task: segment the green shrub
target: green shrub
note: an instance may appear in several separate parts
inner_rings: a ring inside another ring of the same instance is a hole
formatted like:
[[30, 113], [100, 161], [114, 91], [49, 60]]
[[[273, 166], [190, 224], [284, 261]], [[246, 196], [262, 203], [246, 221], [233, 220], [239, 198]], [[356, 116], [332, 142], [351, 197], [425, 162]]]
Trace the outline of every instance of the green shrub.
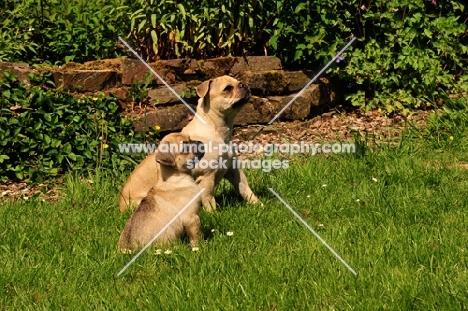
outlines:
[[25, 61], [29, 63], [47, 62], [54, 64], [62, 64], [71, 60], [79, 62], [104, 58], [110, 58], [119, 56], [118, 35], [127, 31], [128, 27], [126, 16], [125, 0], [99, 1], [72, 1], [50, 0], [46, 1], [24, 0], [5, 0], [5, 10], [0, 11], [0, 19], [6, 20], [0, 31], [0, 61]]
[[32, 0], [23, 1], [11, 0], [5, 0], [3, 5], [0, 5], [0, 18], [3, 22], [0, 26], [0, 61], [33, 61], [37, 56], [39, 49], [39, 42], [34, 39], [34, 35], [35, 27], [37, 27], [38, 19], [36, 15], [31, 13], [30, 7], [33, 2]]
[[134, 43], [144, 58], [154, 60], [188, 56], [194, 58], [202, 58], [229, 55], [258, 55], [264, 53], [265, 45], [269, 38], [268, 32], [278, 7], [275, 2], [249, 0], [240, 2], [231, 0], [226, 0], [214, 2], [205, 0], [172, 1], [138, 0], [129, 4], [131, 13], [130, 18], [130, 25], [128, 38], [132, 38]]
[[353, 36], [362, 37], [363, 33], [360, 27], [358, 1], [353, 0], [344, 2], [336, 0], [328, 1], [281, 1], [277, 2], [278, 9], [271, 25], [270, 36], [267, 44], [269, 52], [279, 57], [288, 66], [300, 68], [307, 67], [315, 69], [328, 62]]
[[351, 82], [352, 86], [356, 88], [348, 98], [354, 105], [368, 109], [382, 107], [389, 112], [396, 111], [407, 112], [411, 109], [437, 105], [448, 99], [446, 93], [459, 93], [468, 89], [468, 77], [466, 73], [468, 68], [468, 36], [466, 22], [468, 15], [461, 1], [409, 1], [390, 0], [373, 3], [367, 7], [362, 6], [363, 27], [366, 31], [366, 41], [363, 49], [355, 49], [347, 67], [338, 74]]
[[0, 179], [40, 181], [51, 176], [57, 176], [69, 170], [88, 170], [98, 168], [115, 174], [133, 168], [135, 162], [125, 155], [119, 154], [118, 144], [134, 141], [143, 142], [146, 134], [134, 133], [131, 120], [122, 115], [116, 98], [103, 96], [75, 98], [69, 93], [55, 88], [46, 73], [43, 77], [29, 75], [31, 86], [19, 83], [15, 76], [5, 73], [4, 79], [0, 79], [0, 162], [2, 167]]
[[287, 68], [320, 69], [353, 35], [359, 39], [353, 48], [346, 52], [342, 61], [328, 72], [338, 76], [349, 85], [348, 99], [353, 105], [368, 109], [380, 107], [389, 112], [397, 111], [407, 113], [410, 109], [438, 105], [445, 100], [445, 94], [456, 93], [468, 90], [468, 34], [466, 24], [468, 14], [462, 0], [441, 1], [401, 0], [375, 1], [370, 3], [354, 0], [344, 2], [339, 0], [319, 1], [286, 0], [274, 1], [245, 0], [240, 2], [232, 0], [211, 1], [205, 0], [168, 1], [142, 0], [85, 1], [81, 0], [63, 1], [6, 0], [0, 16], [5, 22], [0, 31], [0, 60], [36, 62], [47, 61], [54, 64], [61, 64], [70, 60], [81, 62], [88, 60], [112, 57], [127, 53], [117, 39], [119, 35], [125, 37], [141, 56], [148, 61], [181, 57], [205, 58], [227, 55], [277, 55]]
[[144, 58], [154, 60], [158, 58], [191, 57], [213, 57], [227, 55], [256, 55], [273, 54], [281, 58], [284, 63], [289, 66], [317, 65], [326, 60], [337, 51], [338, 47], [349, 39], [358, 22], [354, 13], [358, 11], [356, 1], [350, 1], [345, 4], [336, 0], [311, 3], [307, 1], [268, 1], [248, 0], [240, 2], [228, 0], [214, 2], [205, 0], [201, 1], [190, 0], [181, 2], [173, 1], [138, 0], [129, 5], [131, 13], [130, 32], [128, 38], [133, 38]]
[[359, 1], [342, 2], [337, 0], [313, 2], [305, 1], [282, 1], [272, 2], [244, 1], [240, 4], [228, 0], [212, 4], [206, 1], [186, 1], [182, 4], [174, 1], [167, 1], [158, 6], [151, 5], [154, 1], [139, 0], [129, 9], [134, 10], [131, 16], [132, 35], [140, 43], [139, 50], [147, 59], [190, 56], [217, 56], [225, 54], [262, 54], [266, 52], [280, 57], [286, 66], [292, 68], [316, 68], [322, 66], [354, 35], [360, 39], [353, 52], [346, 52], [344, 62], [330, 71], [349, 83], [351, 93], [348, 98], [354, 106], [369, 109], [381, 107], [388, 112], [398, 111], [406, 114], [411, 109], [437, 105], [446, 99], [444, 94], [461, 92], [468, 89], [468, 75], [464, 74], [468, 68], [468, 36], [465, 23], [468, 17], [461, 1], [437, 2], [415, 0], [409, 1], [394, 0], [373, 2], [367, 6]]

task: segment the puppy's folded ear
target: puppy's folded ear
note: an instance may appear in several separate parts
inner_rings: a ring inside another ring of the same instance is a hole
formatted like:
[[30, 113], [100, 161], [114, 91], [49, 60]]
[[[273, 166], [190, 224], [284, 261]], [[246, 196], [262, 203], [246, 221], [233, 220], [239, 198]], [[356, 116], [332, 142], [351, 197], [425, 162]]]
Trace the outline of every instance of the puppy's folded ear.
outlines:
[[174, 166], [176, 165], [174, 156], [170, 153], [169, 152], [165, 152], [157, 151], [155, 156], [156, 162], [166, 166]]
[[195, 88], [198, 96], [201, 98], [205, 97], [206, 95], [207, 94], [208, 94], [211, 82], [212, 82], [211, 78], [210, 80], [205, 81], [199, 85]]

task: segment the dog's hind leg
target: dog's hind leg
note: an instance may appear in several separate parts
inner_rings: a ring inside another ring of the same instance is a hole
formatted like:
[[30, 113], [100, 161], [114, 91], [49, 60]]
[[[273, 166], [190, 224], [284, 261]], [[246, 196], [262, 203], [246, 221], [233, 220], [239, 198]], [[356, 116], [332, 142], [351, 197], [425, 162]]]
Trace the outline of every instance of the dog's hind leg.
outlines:
[[201, 225], [199, 216], [195, 215], [192, 219], [190, 224], [186, 225], [185, 228], [186, 232], [189, 236], [190, 242], [193, 246], [196, 246], [198, 242], [198, 238], [200, 233], [200, 229]]

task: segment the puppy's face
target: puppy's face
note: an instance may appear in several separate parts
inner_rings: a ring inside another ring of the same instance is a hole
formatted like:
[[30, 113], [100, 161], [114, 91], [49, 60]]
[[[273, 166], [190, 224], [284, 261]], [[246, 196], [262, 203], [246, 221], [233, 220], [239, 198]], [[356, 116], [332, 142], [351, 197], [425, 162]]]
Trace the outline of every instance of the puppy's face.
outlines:
[[210, 80], [208, 80], [196, 87], [197, 94], [202, 99], [200, 102], [203, 106], [204, 111], [212, 110], [216, 112], [219, 112], [224, 115], [228, 115], [231, 113], [237, 113], [249, 100], [251, 93], [248, 87], [237, 80], [229, 76], [223, 76]]
[[204, 146], [201, 141], [191, 140], [189, 136], [181, 133], [173, 133], [164, 137], [161, 141], [157, 151], [156, 152], [156, 161], [162, 165], [172, 168], [180, 172], [188, 173], [190, 171], [188, 162], [200, 160], [204, 155]]

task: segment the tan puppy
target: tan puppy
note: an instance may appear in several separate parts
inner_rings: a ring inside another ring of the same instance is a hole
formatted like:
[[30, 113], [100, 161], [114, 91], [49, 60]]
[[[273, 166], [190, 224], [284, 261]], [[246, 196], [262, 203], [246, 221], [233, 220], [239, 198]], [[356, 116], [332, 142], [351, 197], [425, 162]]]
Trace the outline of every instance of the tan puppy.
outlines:
[[[150, 189], [128, 221], [120, 237], [118, 247], [120, 252], [128, 253], [144, 246], [154, 237], [199, 193], [200, 189], [194, 181], [190, 174], [191, 162], [203, 157], [199, 147], [202, 143], [198, 141], [192, 141], [188, 135], [177, 133], [166, 135], [161, 142], [156, 153], [152, 158], [159, 163], [160, 181]], [[186, 209], [156, 240], [160, 244], [167, 243], [176, 239], [182, 235], [185, 229], [192, 244], [196, 244], [200, 228], [199, 211], [202, 199], [198, 197]]]
[[224, 151], [222, 145], [227, 146], [232, 138], [233, 127], [234, 119], [240, 110], [249, 100], [251, 93], [248, 87], [231, 77], [227, 76], [222, 76], [215, 79], [206, 81], [196, 87], [197, 94], [200, 98], [198, 102], [197, 113], [208, 124], [204, 124], [196, 115], [193, 119], [187, 126], [182, 129], [182, 133], [189, 135], [191, 138], [202, 141], [207, 149], [203, 160], [205, 163], [215, 164], [208, 167], [199, 165], [192, 170], [192, 174], [200, 188], [206, 188], [202, 195], [202, 203], [205, 209], [209, 211], [216, 208], [216, 204], [213, 192], [215, 186], [224, 177], [229, 181], [247, 202], [252, 203], [260, 202], [250, 188], [247, 180], [242, 170], [233, 167], [232, 161], [235, 154], [234, 150]]

